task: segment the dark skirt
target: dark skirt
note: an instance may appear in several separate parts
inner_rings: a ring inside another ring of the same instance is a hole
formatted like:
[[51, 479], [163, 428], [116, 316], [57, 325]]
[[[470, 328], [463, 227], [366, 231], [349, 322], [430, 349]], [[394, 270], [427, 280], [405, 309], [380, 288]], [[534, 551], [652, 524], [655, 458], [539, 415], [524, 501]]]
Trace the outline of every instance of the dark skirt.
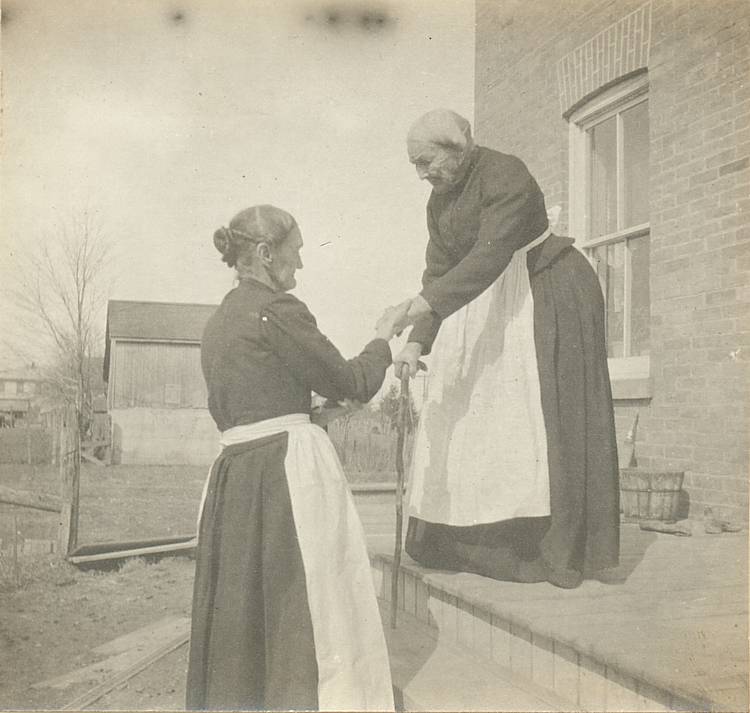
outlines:
[[[527, 582], [548, 581], [563, 587], [576, 587], [585, 575], [619, 564], [619, 491], [617, 451], [612, 400], [605, 342], [604, 304], [598, 278], [584, 256], [573, 247], [559, 247], [565, 239], [554, 236], [541, 249], [530, 252], [528, 262], [534, 305], [534, 332], [547, 443], [550, 484], [550, 517], [522, 518], [461, 528], [410, 517], [405, 549], [413, 559], [430, 568], [472, 572], [500, 580]], [[512, 434], [497, 434], [512, 447]]]
[[317, 708], [318, 673], [303, 563], [297, 538], [284, 465], [288, 436], [283, 433], [226, 448], [212, 468], [201, 522], [197, 552], [186, 703], [188, 709], [227, 710], [308, 710]]

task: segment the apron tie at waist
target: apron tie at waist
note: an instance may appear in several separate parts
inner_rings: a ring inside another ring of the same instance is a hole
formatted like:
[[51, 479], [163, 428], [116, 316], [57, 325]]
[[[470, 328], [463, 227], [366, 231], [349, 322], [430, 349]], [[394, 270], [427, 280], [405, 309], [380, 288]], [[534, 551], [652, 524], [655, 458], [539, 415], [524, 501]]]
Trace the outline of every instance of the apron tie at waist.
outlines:
[[251, 441], [286, 431], [296, 426], [311, 425], [310, 415], [301, 413], [296, 413], [268, 419], [250, 424], [239, 425], [222, 432], [220, 438], [220, 444], [223, 448], [240, 443]]
[[[250, 424], [244, 424], [233, 427], [221, 432], [219, 442], [221, 449], [217, 458], [221, 455], [221, 451], [230, 446], [255, 440], [287, 431], [300, 426], [312, 426], [309, 414], [296, 413], [264, 420]], [[203, 488], [198, 510], [197, 532], [200, 532], [200, 524], [206, 500], [213, 463], [208, 472]]]

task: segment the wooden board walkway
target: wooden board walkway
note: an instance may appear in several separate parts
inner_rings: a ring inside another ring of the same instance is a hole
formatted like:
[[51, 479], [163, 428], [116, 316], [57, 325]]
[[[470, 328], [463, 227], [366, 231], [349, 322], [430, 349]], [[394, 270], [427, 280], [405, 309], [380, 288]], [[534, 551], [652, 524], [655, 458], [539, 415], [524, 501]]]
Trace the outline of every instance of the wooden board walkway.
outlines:
[[32, 688], [49, 688], [64, 689], [83, 683], [92, 684], [91, 688], [68, 703], [62, 710], [82, 710], [92, 705], [112, 690], [150, 666], [155, 662], [188, 642], [191, 621], [185, 617], [166, 617], [153, 623], [110, 641], [93, 649], [93, 653], [101, 657], [98, 661], [56, 677], [34, 684]]

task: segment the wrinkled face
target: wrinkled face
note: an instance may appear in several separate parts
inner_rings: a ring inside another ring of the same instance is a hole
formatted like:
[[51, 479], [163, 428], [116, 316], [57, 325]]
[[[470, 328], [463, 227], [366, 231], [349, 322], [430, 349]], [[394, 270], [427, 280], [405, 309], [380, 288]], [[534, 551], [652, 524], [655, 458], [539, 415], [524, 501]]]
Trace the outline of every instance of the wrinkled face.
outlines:
[[303, 267], [300, 252], [303, 245], [303, 240], [299, 229], [296, 225], [283, 241], [272, 249], [273, 262], [270, 266], [279, 288], [285, 291], [292, 290], [296, 286], [295, 271]]
[[460, 152], [433, 144], [408, 144], [410, 162], [415, 166], [419, 179], [426, 179], [432, 186], [435, 193], [444, 193], [450, 191], [459, 178], [462, 159]]

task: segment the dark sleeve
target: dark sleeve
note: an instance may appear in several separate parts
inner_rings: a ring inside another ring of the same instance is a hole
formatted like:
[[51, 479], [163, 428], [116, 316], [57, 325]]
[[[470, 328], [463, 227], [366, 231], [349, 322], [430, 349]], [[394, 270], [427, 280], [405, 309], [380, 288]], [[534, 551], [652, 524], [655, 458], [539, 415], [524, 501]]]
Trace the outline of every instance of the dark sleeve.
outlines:
[[515, 251], [532, 241], [546, 230], [548, 226], [543, 194], [521, 160], [506, 155], [502, 162], [497, 161], [485, 168], [480, 180], [480, 217], [477, 239], [469, 253], [455, 266], [426, 285], [421, 294], [435, 312], [443, 319], [476, 298], [496, 280], [508, 265]]
[[[427, 211], [427, 224], [429, 236], [425, 259], [426, 265], [422, 278], [422, 285], [425, 287], [447, 272], [453, 266], [454, 262], [443, 246], [434, 216], [428, 202]], [[440, 327], [442, 319], [436, 312], [432, 311], [415, 322], [415, 324], [408, 337], [408, 342], [419, 342], [422, 346], [422, 355], [429, 354]]]
[[367, 344], [359, 356], [347, 361], [337, 349], [318, 329], [315, 319], [304, 303], [291, 295], [284, 294], [278, 296], [261, 311], [261, 322], [264, 336], [273, 350], [285, 364], [296, 378], [309, 386], [310, 390], [332, 400], [354, 399], [364, 403], [368, 401], [376, 394], [383, 382], [386, 370], [393, 360], [388, 342], [382, 339], [376, 339]]

